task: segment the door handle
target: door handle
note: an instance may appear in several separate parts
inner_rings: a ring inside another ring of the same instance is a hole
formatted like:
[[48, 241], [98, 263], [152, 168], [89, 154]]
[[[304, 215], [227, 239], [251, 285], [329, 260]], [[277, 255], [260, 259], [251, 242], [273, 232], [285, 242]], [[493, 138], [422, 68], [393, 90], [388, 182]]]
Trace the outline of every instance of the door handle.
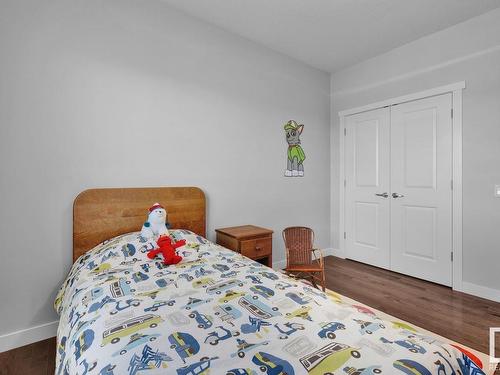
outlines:
[[385, 193], [375, 193], [376, 196], [379, 196], [384, 198], [388, 198], [388, 196], [389, 196], [387, 192], [383, 192]]
[[397, 198], [401, 198], [405, 196], [403, 194], [393, 193], [392, 192], [392, 197], [396, 199]]

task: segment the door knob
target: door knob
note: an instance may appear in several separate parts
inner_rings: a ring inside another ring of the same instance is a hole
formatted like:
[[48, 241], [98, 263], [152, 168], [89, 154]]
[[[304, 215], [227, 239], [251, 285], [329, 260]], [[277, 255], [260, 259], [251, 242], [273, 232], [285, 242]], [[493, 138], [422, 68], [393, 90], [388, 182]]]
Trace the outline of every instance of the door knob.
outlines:
[[392, 192], [392, 197], [395, 198], [401, 198], [405, 196], [403, 194], [393, 193]]
[[389, 196], [387, 192], [383, 192], [385, 193], [375, 193], [376, 196], [379, 196], [384, 198], [388, 198], [388, 196]]

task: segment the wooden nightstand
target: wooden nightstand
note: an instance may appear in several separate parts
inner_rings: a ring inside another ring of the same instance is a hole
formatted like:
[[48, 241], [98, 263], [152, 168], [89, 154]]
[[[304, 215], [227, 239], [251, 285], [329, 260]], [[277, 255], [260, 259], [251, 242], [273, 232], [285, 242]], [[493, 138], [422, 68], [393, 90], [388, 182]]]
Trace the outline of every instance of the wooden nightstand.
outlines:
[[272, 237], [273, 231], [268, 229], [251, 225], [246, 225], [240, 226], [216, 229], [216, 243], [230, 249], [259, 262], [269, 267], [272, 267]]

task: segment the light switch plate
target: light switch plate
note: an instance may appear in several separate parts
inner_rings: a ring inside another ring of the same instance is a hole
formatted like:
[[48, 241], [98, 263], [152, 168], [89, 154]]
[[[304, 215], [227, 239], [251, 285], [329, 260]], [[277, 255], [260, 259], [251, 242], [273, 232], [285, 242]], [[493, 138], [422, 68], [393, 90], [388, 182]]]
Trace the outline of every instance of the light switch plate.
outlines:
[[495, 185], [495, 197], [500, 198], [500, 185]]

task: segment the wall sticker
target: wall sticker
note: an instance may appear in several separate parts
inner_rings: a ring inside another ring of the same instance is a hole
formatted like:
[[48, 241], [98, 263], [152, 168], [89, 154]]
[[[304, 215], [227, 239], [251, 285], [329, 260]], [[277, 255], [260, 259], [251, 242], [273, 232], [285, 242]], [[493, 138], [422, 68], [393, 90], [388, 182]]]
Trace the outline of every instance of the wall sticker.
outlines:
[[303, 124], [298, 125], [296, 121], [290, 119], [284, 126], [285, 133], [288, 146], [287, 153], [287, 168], [285, 171], [285, 177], [304, 177], [304, 168], [303, 163], [305, 159], [305, 154], [301, 146], [300, 136], [304, 128]]

